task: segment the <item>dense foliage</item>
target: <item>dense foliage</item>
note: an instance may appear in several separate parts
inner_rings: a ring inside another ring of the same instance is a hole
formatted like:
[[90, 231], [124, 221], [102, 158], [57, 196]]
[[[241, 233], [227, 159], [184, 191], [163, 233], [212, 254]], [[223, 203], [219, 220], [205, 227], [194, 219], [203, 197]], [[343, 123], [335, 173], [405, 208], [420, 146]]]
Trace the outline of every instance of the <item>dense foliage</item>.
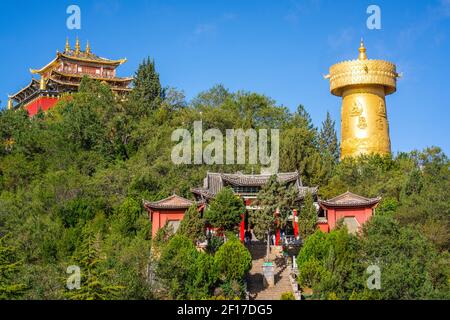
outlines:
[[317, 215], [317, 210], [314, 204], [314, 200], [312, 194], [308, 192], [305, 196], [301, 210], [298, 219], [298, 223], [299, 233], [302, 240], [307, 239], [310, 235], [314, 233], [317, 227], [318, 216]]
[[[402, 226], [390, 216], [377, 216], [364, 226], [363, 236], [359, 237], [349, 234], [345, 228], [333, 230], [329, 235], [318, 231], [307, 239], [297, 258], [299, 270], [299, 284], [304, 287], [312, 288], [316, 297], [326, 299], [448, 299], [450, 295], [448, 280], [449, 274], [447, 253], [440, 255], [429, 240], [412, 228]], [[369, 287], [368, 282], [373, 282], [369, 278], [373, 266], [380, 269], [380, 284], [378, 288]]]
[[205, 240], [206, 237], [205, 232], [205, 226], [206, 222], [204, 218], [202, 218], [197, 205], [193, 205], [188, 209], [184, 215], [183, 220], [181, 221], [178, 233], [187, 237], [191, 239], [193, 242]]
[[204, 214], [205, 219], [214, 227], [227, 231], [231, 231], [235, 230], [239, 223], [242, 219], [242, 216], [245, 212], [245, 206], [242, 199], [238, 196], [236, 196], [231, 188], [223, 188], [216, 196], [211, 202], [207, 208]]
[[20, 261], [16, 260], [17, 253], [13, 247], [7, 246], [5, 244], [6, 236], [2, 236], [0, 239], [0, 300], [11, 299], [15, 298], [20, 296], [26, 288], [23, 284], [16, 282], [15, 277], [19, 270], [20, 265]]
[[[328, 116], [320, 129], [314, 126], [305, 108], [300, 105], [294, 113], [264, 95], [244, 91], [230, 92], [220, 85], [200, 94], [189, 103], [177, 89], [162, 87], [153, 62], [147, 60], [137, 71], [133, 92], [128, 99], [120, 99], [104, 84], [84, 79], [78, 93], [63, 98], [55, 108], [30, 118], [24, 110], [0, 111], [0, 235], [9, 234], [1, 243], [1, 265], [13, 273], [2, 273], [0, 277], [15, 280], [1, 283], [19, 289], [1, 298], [48, 299], [63, 299], [68, 297], [66, 267], [78, 263], [82, 271], [95, 276], [81, 281], [99, 281], [101, 285], [83, 295], [69, 294], [70, 298], [135, 299], [152, 299], [156, 293], [150, 280], [155, 262], [150, 259], [150, 225], [147, 213], [143, 210], [142, 199], [154, 201], [175, 193], [191, 198], [190, 188], [200, 186], [208, 171], [237, 172], [259, 172], [258, 165], [174, 165], [170, 158], [172, 146], [171, 135], [174, 129], [185, 128], [191, 131], [194, 120], [203, 120], [203, 129], [216, 128], [224, 133], [227, 128], [280, 128], [280, 171], [299, 171], [304, 185], [319, 186], [320, 197], [330, 198], [348, 190], [369, 197], [380, 195], [384, 197], [377, 214], [386, 220], [374, 220], [360, 239], [342, 237], [342, 247], [351, 249], [345, 257], [337, 257], [341, 250], [333, 247], [335, 258], [327, 258], [327, 281], [316, 280], [314, 273], [304, 276], [305, 282], [315, 287], [323, 298], [330, 292], [340, 298], [369, 298], [358, 281], [343, 276], [355, 274], [346, 270], [341, 261], [355, 261], [357, 267], [376, 260], [392, 269], [383, 271], [385, 291], [379, 293], [379, 298], [438, 297], [448, 296], [448, 282], [444, 283], [442, 274], [448, 272], [450, 186], [448, 157], [437, 147], [391, 156], [369, 156], [338, 162], [334, 124]], [[217, 275], [210, 269], [200, 269], [215, 263], [212, 255], [194, 253], [192, 239], [175, 238], [183, 252], [168, 251], [164, 248], [170, 238], [169, 232], [159, 234], [160, 256], [170, 265], [170, 255], [179, 256], [182, 266], [189, 262], [198, 267], [192, 274], [174, 270], [177, 282], [171, 283], [166, 297], [205, 297], [217, 290], [230, 297], [242, 291], [236, 280], [210, 285]], [[95, 262], [92, 270], [82, 264], [94, 234]], [[325, 262], [318, 258], [303, 262], [313, 264], [319, 275]], [[218, 252], [223, 245], [218, 244], [211, 252]], [[343, 285], [340, 292], [336, 283]]]
[[163, 285], [163, 289], [158, 293], [163, 297], [174, 299], [207, 299], [221, 297], [230, 299], [237, 298], [242, 298], [245, 293], [242, 285], [244, 277], [251, 267], [251, 257], [249, 252], [237, 238], [230, 236], [227, 242], [221, 245], [214, 255], [198, 251], [190, 239], [182, 234], [175, 234], [163, 248], [157, 267], [157, 275], [159, 280]]

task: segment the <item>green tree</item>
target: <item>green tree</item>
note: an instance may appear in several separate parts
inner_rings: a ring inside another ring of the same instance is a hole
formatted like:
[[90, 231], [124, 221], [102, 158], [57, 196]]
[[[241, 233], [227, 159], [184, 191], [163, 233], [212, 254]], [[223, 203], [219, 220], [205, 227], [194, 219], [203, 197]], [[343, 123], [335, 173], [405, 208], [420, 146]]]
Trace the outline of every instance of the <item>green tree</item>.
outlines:
[[26, 288], [24, 284], [16, 282], [15, 278], [19, 272], [19, 267], [23, 261], [17, 260], [17, 256], [16, 249], [8, 245], [7, 240], [10, 236], [0, 236], [0, 300], [8, 300], [20, 297], [24, 292]]
[[321, 127], [319, 135], [319, 148], [322, 154], [322, 155], [331, 156], [331, 158], [336, 164], [339, 159], [339, 144], [335, 127], [335, 121], [331, 119], [330, 113], [327, 112], [326, 118]]
[[188, 209], [184, 215], [183, 219], [180, 224], [180, 226], [177, 233], [185, 236], [191, 239], [194, 243], [197, 241], [202, 241], [206, 238], [205, 231], [205, 220], [201, 216], [201, 214], [198, 209], [198, 206], [195, 204]]
[[312, 194], [309, 191], [305, 196], [303, 204], [300, 213], [298, 217], [298, 222], [299, 232], [302, 239], [305, 240], [312, 234], [317, 230], [317, 210], [315, 206], [314, 207], [314, 202]]
[[223, 281], [227, 281], [234, 280], [241, 281], [247, 272], [251, 269], [252, 263], [252, 257], [247, 249], [235, 236], [231, 236], [218, 250], [214, 256], [215, 262], [221, 278]]
[[359, 262], [360, 258], [358, 239], [348, 233], [346, 228], [334, 230], [328, 234], [317, 231], [306, 240], [298, 255], [297, 260], [299, 271], [300, 269], [298, 280], [300, 285], [312, 288], [316, 297], [324, 299], [328, 299], [332, 295], [341, 299], [348, 299], [352, 289], [362, 290], [364, 284], [362, 267]]
[[217, 273], [213, 258], [206, 254], [198, 252], [190, 239], [182, 235], [175, 235], [167, 244], [163, 249], [157, 267], [157, 276], [167, 290], [167, 295], [173, 299], [199, 299], [208, 297], [217, 280]]
[[139, 65], [138, 69], [135, 74], [133, 82], [133, 86], [132, 98], [135, 103], [139, 106], [143, 113], [147, 113], [148, 115], [148, 111], [157, 109], [158, 104], [163, 97], [163, 90], [160, 82], [159, 75], [156, 70], [155, 66], [155, 62], [148, 57]]
[[81, 275], [80, 288], [71, 290], [66, 293], [67, 297], [72, 300], [107, 300], [114, 299], [118, 296], [118, 292], [124, 288], [121, 286], [107, 284], [107, 275], [110, 270], [102, 270], [100, 265], [101, 261], [100, 254], [100, 240], [90, 226], [85, 226], [83, 230], [83, 240], [75, 255], [74, 259], [81, 270]]
[[300, 172], [303, 183], [310, 185], [315, 182], [315, 175], [319, 169], [320, 157], [317, 146], [318, 142], [318, 137], [317, 130], [314, 126], [310, 117], [303, 105], [299, 105], [297, 111], [290, 116], [289, 120], [284, 123], [280, 136], [280, 170], [285, 172], [294, 171]]
[[292, 214], [292, 210], [298, 197], [298, 193], [294, 186], [288, 186], [285, 184], [279, 182], [277, 176], [273, 175], [269, 180], [262, 188], [258, 194], [254, 204], [260, 208], [257, 210], [250, 211], [250, 221], [253, 226], [256, 237], [260, 239], [267, 238], [267, 258], [269, 253], [270, 236], [276, 229], [285, 227], [288, 221], [288, 217]]
[[135, 235], [138, 228], [137, 224], [138, 220], [142, 213], [142, 208], [140, 204], [135, 200], [131, 198], [127, 198], [115, 211], [114, 226], [118, 231], [121, 235], [126, 236]]
[[226, 231], [231, 231], [236, 230], [237, 227], [242, 218], [241, 217], [245, 212], [245, 206], [241, 198], [234, 194], [233, 189], [229, 188], [224, 188], [220, 191], [219, 191], [206, 210], [204, 216], [207, 221], [215, 228], [220, 228]]
[[373, 298], [390, 300], [407, 299], [448, 299], [450, 290], [448, 280], [450, 269], [445, 265], [448, 260], [448, 253], [439, 254], [430, 241], [414, 228], [402, 225], [391, 216], [384, 215], [372, 218], [363, 228], [364, 235], [362, 245], [364, 266], [374, 264], [379, 266], [381, 270], [381, 289], [375, 293], [367, 290], [366, 294]]

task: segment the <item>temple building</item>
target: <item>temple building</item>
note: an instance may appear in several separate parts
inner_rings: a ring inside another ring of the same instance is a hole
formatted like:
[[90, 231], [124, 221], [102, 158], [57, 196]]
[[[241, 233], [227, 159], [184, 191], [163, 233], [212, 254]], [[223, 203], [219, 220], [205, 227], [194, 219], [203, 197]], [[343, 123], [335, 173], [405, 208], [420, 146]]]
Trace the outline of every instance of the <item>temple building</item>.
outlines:
[[329, 232], [336, 227], [336, 224], [340, 221], [347, 226], [349, 233], [356, 233], [361, 230], [361, 226], [373, 216], [376, 208], [381, 199], [380, 197], [372, 198], [367, 198], [347, 191], [347, 192], [329, 200], [319, 200], [319, 204], [320, 208], [319, 211], [318, 226], [321, 231], [325, 232]]
[[[259, 209], [252, 205], [262, 187], [268, 182], [272, 175], [270, 174], [247, 174], [237, 173], [233, 174], [219, 173], [214, 173], [208, 172], [202, 187], [191, 189], [196, 199], [200, 201], [208, 203], [220, 190], [226, 187], [232, 188], [235, 194], [242, 198], [246, 206], [246, 212], [242, 216], [242, 220], [240, 226], [240, 237], [243, 241], [245, 230], [251, 227], [248, 222], [248, 212]], [[300, 176], [298, 172], [292, 172], [288, 173], [280, 173], [276, 174], [278, 181], [289, 186], [294, 186], [298, 191], [298, 198], [299, 208], [305, 196], [309, 191], [315, 197], [317, 197], [317, 187], [311, 187], [303, 186]], [[297, 216], [297, 211], [294, 207], [290, 218], [294, 235], [298, 236]], [[276, 235], [275, 244], [278, 245], [280, 240], [280, 230], [277, 230]]]
[[[246, 206], [246, 212], [242, 212], [242, 220], [240, 226], [240, 236], [243, 241], [244, 232], [248, 227], [248, 211], [258, 209], [251, 204], [257, 197], [258, 193], [261, 189], [271, 178], [271, 174], [257, 174], [247, 175], [240, 173], [232, 174], [208, 172], [202, 187], [190, 189], [196, 201], [193, 201], [174, 195], [168, 198], [155, 202], [144, 201], [144, 208], [148, 211], [152, 224], [152, 232], [154, 236], [159, 229], [163, 227], [167, 224], [176, 230], [186, 211], [191, 205], [196, 204], [201, 212], [216, 195], [219, 191], [226, 187], [232, 188], [235, 194], [242, 198]], [[317, 188], [303, 186], [298, 172], [291, 173], [281, 173], [277, 174], [278, 181], [290, 185], [294, 185], [298, 191], [298, 196], [299, 206], [308, 191], [315, 197], [317, 197]], [[295, 225], [297, 211], [294, 209], [291, 219], [293, 223], [293, 232], [299, 232]], [[277, 232], [276, 243], [280, 238], [280, 232]]]
[[130, 85], [132, 78], [121, 78], [116, 76], [116, 68], [126, 62], [126, 59], [112, 60], [100, 57], [93, 53], [88, 42], [84, 51], [81, 49], [79, 41], [77, 37], [75, 48], [71, 48], [67, 39], [64, 52], [57, 52], [56, 57], [46, 65], [40, 69], [31, 69], [30, 72], [34, 75], [39, 75], [39, 80], [33, 77], [29, 85], [13, 95], [10, 95], [8, 101], [8, 109], [25, 108], [31, 117], [40, 111], [40, 109], [44, 111], [52, 108], [63, 94], [72, 93], [77, 91], [81, 81], [84, 76], [106, 83], [110, 86], [113, 91], [119, 95], [124, 95], [131, 90]]
[[347, 157], [356, 157], [362, 154], [390, 154], [391, 146], [385, 96], [396, 92], [396, 82], [399, 75], [396, 70], [395, 64], [382, 60], [376, 60], [368, 59], [363, 41], [361, 40], [358, 59], [338, 63], [330, 67], [329, 74], [324, 78], [329, 79], [331, 94], [342, 98], [341, 121], [341, 159]]
[[[144, 201], [144, 208], [148, 211], [152, 226], [152, 235], [156, 235], [157, 231], [167, 224], [176, 231], [188, 208], [195, 204], [198, 208], [199, 212], [203, 212], [208, 204], [217, 194], [221, 190], [226, 187], [232, 188], [235, 194], [242, 198], [246, 206], [246, 212], [243, 212], [240, 227], [240, 236], [242, 241], [245, 230], [249, 229], [248, 218], [248, 211], [259, 209], [252, 205], [262, 187], [269, 181], [271, 175], [261, 174], [254, 174], [248, 175], [240, 173], [232, 174], [208, 172], [202, 187], [191, 188], [195, 201], [174, 195], [162, 200], [154, 202]], [[356, 233], [360, 231], [363, 224], [369, 220], [375, 213], [375, 209], [380, 201], [380, 197], [368, 198], [349, 192], [343, 194], [328, 200], [317, 199], [318, 188], [303, 186], [298, 172], [291, 173], [281, 173], [277, 174], [278, 181], [290, 185], [294, 185], [298, 191], [298, 204], [297, 208], [301, 208], [301, 204], [307, 192], [311, 193], [316, 201], [318, 212], [318, 221], [317, 228], [327, 233], [334, 229], [340, 223], [346, 225], [350, 233]], [[285, 231], [298, 237], [297, 215], [303, 214], [293, 208], [291, 217], [292, 227]], [[277, 230], [275, 238], [275, 245], [279, 245], [280, 237], [280, 230]]]
[[[271, 174], [254, 174], [248, 175], [240, 173], [231, 174], [221, 173], [214, 173], [208, 172], [202, 187], [192, 188], [191, 190], [197, 200], [202, 201], [208, 201], [213, 198], [222, 189], [226, 187], [231, 187], [236, 195], [240, 196], [243, 200], [248, 210], [253, 210], [252, 203], [263, 186], [268, 182], [271, 177]], [[294, 185], [298, 191], [298, 200], [302, 201], [307, 192], [313, 193], [314, 197], [317, 193], [317, 188], [303, 186], [298, 172], [292, 172], [290, 173], [279, 173], [276, 175], [280, 183], [284, 183], [288, 185]]]
[[[155, 236], [159, 229], [163, 228], [166, 224], [173, 229], [174, 232], [176, 232], [183, 217], [188, 208], [192, 206], [195, 202], [185, 198], [179, 196], [175, 194], [174, 195], [159, 201], [154, 202], [144, 201], [144, 208], [148, 211], [150, 219], [152, 223], [152, 236]], [[201, 203], [197, 203], [200, 211], [202, 208]]]

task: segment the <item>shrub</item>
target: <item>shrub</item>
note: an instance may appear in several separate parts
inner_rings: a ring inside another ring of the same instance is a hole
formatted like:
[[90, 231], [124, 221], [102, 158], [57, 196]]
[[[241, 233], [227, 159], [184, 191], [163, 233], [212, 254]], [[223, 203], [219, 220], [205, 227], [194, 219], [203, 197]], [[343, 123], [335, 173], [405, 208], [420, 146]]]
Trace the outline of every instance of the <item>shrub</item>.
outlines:
[[295, 300], [295, 297], [293, 293], [291, 292], [286, 292], [282, 294], [280, 300]]
[[201, 218], [200, 213], [198, 210], [197, 205], [192, 205], [187, 211], [184, 216], [182, 222], [181, 220], [180, 226], [177, 232], [178, 233], [187, 237], [191, 239], [194, 243], [197, 241], [201, 241], [206, 238], [205, 231], [205, 219]]
[[235, 280], [239, 281], [243, 279], [244, 275], [249, 271], [252, 265], [252, 257], [247, 249], [237, 238], [233, 236], [225, 243], [219, 248], [215, 255], [215, 262], [219, 272], [220, 278], [223, 280]]
[[236, 196], [231, 188], [223, 188], [217, 195], [208, 208], [205, 212], [205, 217], [212, 226], [216, 228], [221, 228], [227, 231], [231, 231], [235, 229], [241, 220], [241, 216], [245, 211], [245, 206], [241, 198]]

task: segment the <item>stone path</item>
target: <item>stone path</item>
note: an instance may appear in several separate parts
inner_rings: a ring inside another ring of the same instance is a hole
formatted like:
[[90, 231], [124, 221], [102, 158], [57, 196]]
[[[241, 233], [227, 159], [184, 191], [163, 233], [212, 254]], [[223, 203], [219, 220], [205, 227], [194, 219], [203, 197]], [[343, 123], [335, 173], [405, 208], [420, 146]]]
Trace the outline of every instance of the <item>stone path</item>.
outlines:
[[263, 283], [262, 265], [263, 265], [266, 252], [266, 245], [260, 242], [256, 242], [248, 247], [252, 256], [252, 268], [247, 276], [247, 286], [249, 293], [249, 300], [280, 300], [282, 294], [288, 292], [292, 292], [292, 288], [289, 279], [288, 269], [281, 253], [276, 253], [273, 248], [270, 256], [270, 260], [275, 262], [275, 286], [270, 288], [264, 288]]

